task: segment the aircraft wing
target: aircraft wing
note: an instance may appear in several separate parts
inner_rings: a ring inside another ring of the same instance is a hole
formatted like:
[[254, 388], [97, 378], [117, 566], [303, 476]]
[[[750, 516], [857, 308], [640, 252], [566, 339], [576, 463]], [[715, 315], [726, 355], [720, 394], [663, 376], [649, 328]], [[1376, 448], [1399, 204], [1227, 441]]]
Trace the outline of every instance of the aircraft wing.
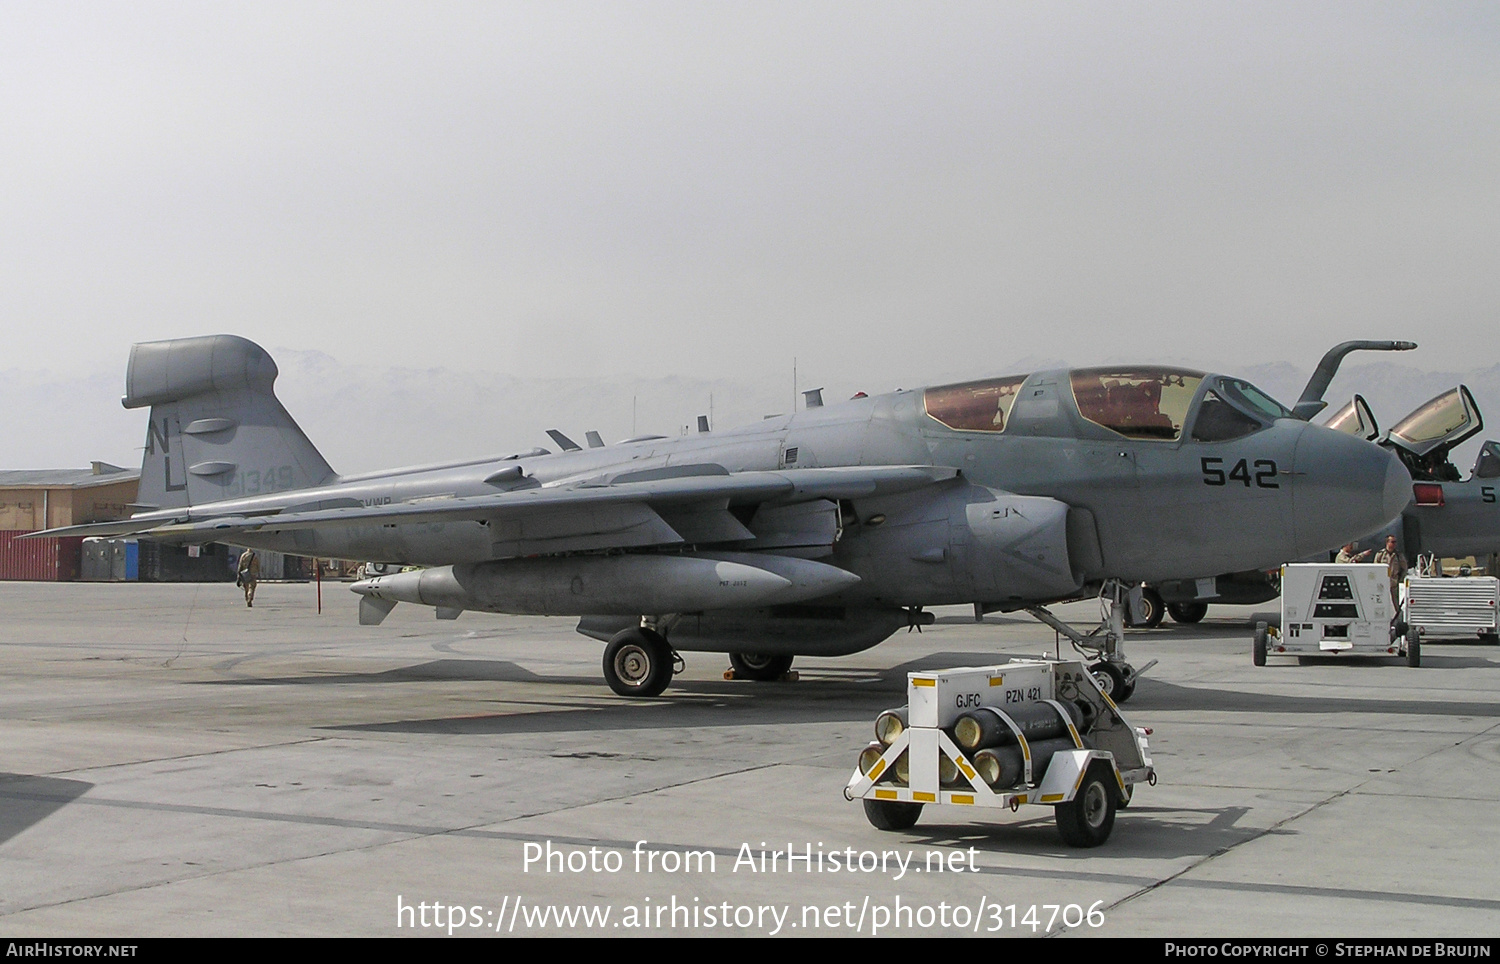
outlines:
[[[719, 466], [682, 466], [622, 473], [618, 476], [466, 496], [430, 498], [372, 506], [340, 504], [336, 498], [266, 514], [242, 514], [172, 520], [158, 517], [53, 529], [35, 535], [139, 535], [166, 542], [204, 542], [231, 538], [236, 534], [467, 521], [491, 524], [498, 555], [687, 542], [718, 542], [757, 538], [727, 511], [730, 505], [791, 504], [909, 492], [957, 476], [957, 469], [931, 466], [859, 466], [731, 473]], [[195, 517], [212, 507], [188, 509]]]

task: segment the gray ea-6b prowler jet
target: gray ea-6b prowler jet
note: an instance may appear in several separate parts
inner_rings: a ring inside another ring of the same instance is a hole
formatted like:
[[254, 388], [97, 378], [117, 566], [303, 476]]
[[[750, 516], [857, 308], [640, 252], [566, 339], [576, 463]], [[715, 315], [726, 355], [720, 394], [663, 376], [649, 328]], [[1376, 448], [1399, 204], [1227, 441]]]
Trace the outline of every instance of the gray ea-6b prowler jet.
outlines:
[[[1500, 551], [1500, 443], [1486, 440], [1467, 479], [1449, 459], [1454, 449], [1483, 430], [1483, 416], [1467, 386], [1460, 385], [1426, 401], [1383, 435], [1367, 402], [1358, 394], [1325, 421], [1326, 427], [1370, 440], [1393, 452], [1407, 469], [1412, 481], [1413, 498], [1396, 519], [1356, 540], [1369, 553], [1383, 546], [1388, 535], [1396, 536], [1399, 550], [1410, 562], [1419, 556], [1456, 557], [1487, 555]], [[1162, 604], [1177, 622], [1196, 622], [1206, 613], [1209, 602], [1253, 604], [1276, 598], [1280, 593], [1279, 580], [1259, 570], [1204, 579], [1171, 581], [1146, 589], [1159, 595], [1145, 600], [1146, 624], [1160, 622]], [[1336, 545], [1304, 561], [1325, 561]]]
[[[1280, 593], [1279, 578], [1261, 568], [1203, 577], [1172, 579], [1144, 587], [1133, 615], [1137, 625], [1155, 627], [1167, 612], [1179, 623], [1196, 623], [1206, 615], [1209, 603], [1254, 604], [1276, 598]], [[1408, 351], [1418, 347], [1414, 342], [1353, 340], [1337, 344], [1322, 357], [1290, 414], [1306, 422], [1327, 406], [1323, 396], [1345, 357], [1356, 351]], [[1364, 398], [1357, 396], [1324, 423], [1329, 428], [1375, 442], [1380, 434]], [[1288, 557], [1283, 561], [1319, 559], [1326, 560], [1330, 546], [1324, 546], [1309, 557]], [[1407, 453], [1383, 440], [1380, 444], [1393, 449], [1404, 463], [1410, 462]]]
[[[739, 429], [346, 476], [334, 472], [275, 398], [275, 363], [261, 348], [242, 338], [220, 335], [136, 344], [128, 366], [125, 407], [151, 407], [139, 498], [156, 503], [127, 521], [71, 527], [50, 534], [140, 536], [179, 542], [218, 541], [297, 554], [429, 566], [357, 582], [361, 622], [378, 623], [400, 601], [434, 606], [440, 618], [466, 610], [582, 617], [579, 631], [608, 641], [602, 664], [610, 687], [623, 695], [657, 695], [668, 685], [681, 651], [726, 652], [743, 675], [775, 678], [799, 655], [836, 656], [870, 648], [899, 629], [931, 621], [926, 606], [971, 603], [988, 610], [1026, 610], [1065, 633], [1094, 658], [1097, 676], [1122, 700], [1134, 689], [1135, 673], [1120, 650], [1125, 585], [1273, 565], [1368, 531], [1397, 515], [1410, 497], [1409, 476], [1394, 456], [1362, 439], [1308, 424], [1243, 380], [1176, 368], [1117, 366], [1020, 374], [814, 406]], [[1103, 625], [1086, 635], [1056, 620], [1044, 605], [1097, 592], [1108, 602]]]
[[[1392, 524], [1359, 540], [1370, 548], [1383, 544], [1386, 535], [1396, 535], [1402, 552], [1409, 558], [1421, 555], [1456, 557], [1500, 552], [1500, 442], [1485, 441], [1467, 480], [1449, 458], [1455, 448], [1483, 431], [1483, 417], [1468, 387], [1460, 385], [1430, 399], [1400, 421], [1380, 438], [1379, 444], [1393, 451], [1408, 469], [1413, 483], [1413, 501]], [[1358, 394], [1326, 424], [1368, 438], [1379, 437], [1378, 427], [1366, 401]]]

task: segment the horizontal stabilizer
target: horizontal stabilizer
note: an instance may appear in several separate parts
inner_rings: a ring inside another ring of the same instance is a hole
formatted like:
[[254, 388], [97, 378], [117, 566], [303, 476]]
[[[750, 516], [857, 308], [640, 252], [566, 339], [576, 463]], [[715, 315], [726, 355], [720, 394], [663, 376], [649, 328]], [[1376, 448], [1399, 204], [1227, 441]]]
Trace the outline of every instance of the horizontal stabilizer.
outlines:
[[368, 596], [361, 596], [359, 607], [359, 624], [369, 626], [380, 625], [386, 617], [398, 603], [394, 601]]
[[104, 537], [143, 534], [155, 528], [178, 521], [160, 517], [153, 520], [128, 519], [105, 522], [88, 523], [33, 532], [17, 537], [19, 539], [30, 539], [60, 537]]

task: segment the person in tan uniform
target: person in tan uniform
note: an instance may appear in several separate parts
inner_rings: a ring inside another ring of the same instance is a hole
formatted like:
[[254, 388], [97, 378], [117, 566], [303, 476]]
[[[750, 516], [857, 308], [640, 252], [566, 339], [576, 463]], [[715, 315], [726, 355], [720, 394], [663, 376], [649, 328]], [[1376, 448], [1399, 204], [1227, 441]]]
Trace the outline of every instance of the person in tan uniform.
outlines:
[[252, 607], [258, 578], [259, 568], [258, 556], [254, 551], [246, 549], [240, 556], [236, 583], [241, 586], [243, 590], [247, 607]]
[[1334, 561], [1338, 564], [1360, 563], [1372, 554], [1374, 550], [1366, 550], [1362, 552], [1357, 552], [1357, 543], [1346, 543], [1338, 553]]
[[1393, 605], [1399, 612], [1399, 586], [1406, 577], [1409, 567], [1404, 557], [1397, 549], [1396, 538], [1393, 534], [1387, 537], [1385, 548], [1376, 554], [1373, 560], [1374, 563], [1387, 565], [1391, 596]]

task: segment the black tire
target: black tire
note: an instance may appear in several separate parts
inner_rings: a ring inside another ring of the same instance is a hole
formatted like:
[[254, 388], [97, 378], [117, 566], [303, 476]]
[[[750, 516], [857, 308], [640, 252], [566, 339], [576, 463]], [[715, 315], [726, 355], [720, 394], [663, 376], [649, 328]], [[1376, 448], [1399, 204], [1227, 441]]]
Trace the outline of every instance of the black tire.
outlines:
[[737, 678], [759, 681], [774, 681], [785, 675], [791, 667], [794, 657], [789, 655], [772, 655], [741, 653], [730, 653], [729, 658]]
[[1144, 628], [1156, 628], [1161, 624], [1166, 614], [1165, 604], [1160, 594], [1154, 589], [1148, 587], [1142, 590], [1141, 605], [1142, 618], [1138, 625]]
[[877, 829], [885, 831], [899, 831], [908, 829], [917, 823], [924, 804], [882, 800], [863, 799], [863, 804], [867, 820]]
[[1167, 606], [1167, 612], [1176, 623], [1183, 624], [1195, 624], [1199, 622], [1206, 616], [1208, 609], [1208, 603], [1174, 603]]
[[1118, 703], [1123, 698], [1122, 694], [1125, 688], [1125, 676], [1118, 666], [1106, 661], [1102, 661], [1092, 665], [1089, 669], [1102, 692]]
[[1136, 689], [1137, 679], [1133, 676], [1123, 683], [1120, 695], [1110, 697], [1118, 704], [1123, 704], [1132, 698]]
[[1420, 637], [1416, 629], [1408, 629], [1405, 638], [1405, 652], [1406, 662], [1409, 667], [1416, 668], [1420, 667]]
[[656, 697], [664, 691], [673, 676], [673, 657], [671, 648], [661, 635], [652, 630], [641, 628], [630, 628], [616, 634], [607, 645], [603, 657], [603, 673], [611, 689], [619, 695], [630, 697]]
[[1268, 646], [1268, 624], [1262, 621], [1257, 623], [1255, 633], [1252, 650], [1252, 659], [1255, 666], [1262, 667], [1266, 665]]
[[1479, 641], [1483, 644], [1500, 645], [1500, 634], [1493, 632], [1482, 632], [1478, 634]]
[[1087, 771], [1074, 799], [1055, 807], [1055, 820], [1062, 839], [1068, 846], [1084, 848], [1100, 846], [1110, 837], [1115, 817], [1118, 787], [1113, 775], [1107, 766], [1095, 762]]

